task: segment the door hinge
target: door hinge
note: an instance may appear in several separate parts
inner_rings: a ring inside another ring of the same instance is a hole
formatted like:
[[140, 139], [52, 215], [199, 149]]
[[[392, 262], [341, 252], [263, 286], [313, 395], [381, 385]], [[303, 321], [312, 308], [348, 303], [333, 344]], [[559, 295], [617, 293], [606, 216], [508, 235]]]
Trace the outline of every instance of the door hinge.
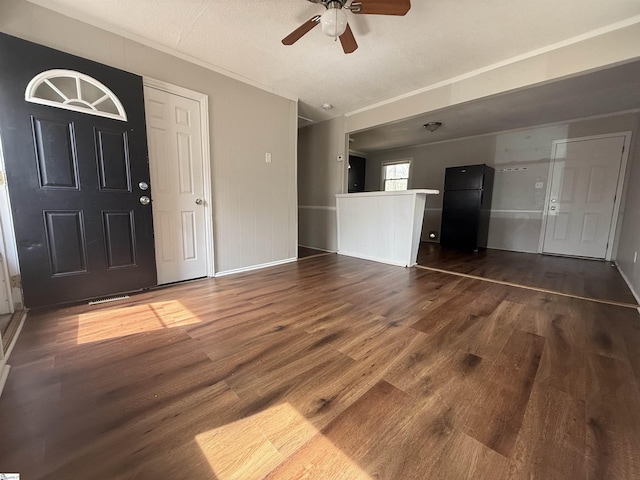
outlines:
[[14, 276], [10, 276], [10, 284], [11, 288], [16, 288], [21, 289], [21, 276], [19, 275], [12, 275]]

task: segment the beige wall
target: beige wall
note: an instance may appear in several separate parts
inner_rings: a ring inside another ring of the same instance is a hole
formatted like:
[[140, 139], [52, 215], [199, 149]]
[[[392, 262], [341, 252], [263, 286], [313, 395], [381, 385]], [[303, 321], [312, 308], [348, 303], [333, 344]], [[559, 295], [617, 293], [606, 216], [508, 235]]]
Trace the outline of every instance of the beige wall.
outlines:
[[[552, 146], [554, 140], [583, 137], [602, 134], [637, 130], [637, 114], [622, 115], [482, 136], [367, 155], [366, 178], [366, 190], [380, 190], [382, 162], [412, 157], [409, 188], [422, 188], [443, 189], [445, 167], [486, 163], [496, 169], [488, 245], [491, 248], [528, 252], [538, 251]], [[423, 239], [427, 239], [427, 235], [430, 230], [440, 231], [442, 199], [442, 194], [428, 196], [423, 227]], [[521, 168], [517, 171], [500, 172], [500, 168]], [[537, 182], [542, 182], [542, 188], [534, 188]]]
[[[216, 273], [295, 258], [297, 237], [296, 182], [296, 155], [297, 103], [238, 81], [128, 39], [69, 18], [21, 0], [3, 0], [0, 4], [0, 31], [125, 70], [207, 94], [209, 103], [213, 198], [213, 215]], [[272, 164], [265, 163], [265, 152], [272, 152]]]
[[[627, 188], [625, 189], [624, 202], [621, 215], [622, 219], [616, 261], [621, 271], [634, 291], [636, 298], [640, 303], [640, 142], [638, 136], [634, 139], [629, 159], [628, 172], [626, 180]], [[637, 118], [637, 122], [640, 126], [640, 114]], [[634, 256], [637, 252], [636, 262], [634, 264]]]
[[[299, 244], [310, 247], [331, 251], [337, 251], [335, 194], [346, 192], [347, 172], [347, 158], [345, 150], [344, 118], [337, 118], [300, 129], [298, 143], [298, 180]], [[337, 161], [338, 154], [346, 156], [342, 162]]]

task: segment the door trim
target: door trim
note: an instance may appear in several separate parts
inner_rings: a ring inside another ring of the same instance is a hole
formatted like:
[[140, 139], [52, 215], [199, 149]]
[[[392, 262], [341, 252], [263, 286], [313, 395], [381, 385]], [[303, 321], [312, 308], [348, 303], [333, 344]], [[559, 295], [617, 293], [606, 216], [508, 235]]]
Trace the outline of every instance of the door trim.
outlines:
[[547, 180], [547, 186], [544, 207], [542, 213], [542, 222], [538, 248], [538, 253], [543, 254], [544, 240], [546, 231], [548, 212], [550, 207], [551, 185], [553, 170], [557, 148], [559, 144], [581, 141], [617, 137], [624, 137], [623, 149], [620, 170], [616, 190], [616, 197], [612, 214], [608, 239], [608, 244], [605, 257], [605, 261], [611, 261], [612, 257], [616, 234], [624, 184], [631, 141], [632, 131], [621, 132], [555, 140], [552, 143], [552, 147]]
[[148, 77], [143, 77], [143, 85], [152, 88], [187, 98], [195, 101], [200, 104], [200, 116], [201, 130], [204, 185], [205, 207], [205, 226], [206, 248], [207, 277], [215, 277], [215, 255], [213, 231], [213, 196], [211, 178], [211, 156], [209, 126], [209, 118], [208, 95]]
[[11, 203], [8, 190], [5, 162], [2, 144], [2, 138], [0, 138], [0, 219], [2, 230], [2, 237], [0, 239], [3, 243], [6, 268], [8, 291], [11, 313], [23, 309], [22, 291], [21, 287], [12, 287], [10, 283], [10, 277], [20, 275], [20, 268], [19, 264]]
[[[0, 223], [0, 281], [0, 314], [14, 314], [14, 309], [11, 292], [10, 281], [10, 277], [8, 271], [8, 262], [5, 250], [5, 246], [3, 230], [1, 222]], [[4, 312], [4, 308], [5, 301], [7, 310]], [[0, 344], [1, 342], [1, 333], [0, 335]]]

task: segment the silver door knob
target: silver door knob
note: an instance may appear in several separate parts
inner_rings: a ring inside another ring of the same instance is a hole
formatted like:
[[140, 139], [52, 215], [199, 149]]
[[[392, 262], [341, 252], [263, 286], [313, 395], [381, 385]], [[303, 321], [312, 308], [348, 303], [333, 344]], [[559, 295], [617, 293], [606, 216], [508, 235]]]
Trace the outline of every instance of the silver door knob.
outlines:
[[203, 204], [203, 200], [199, 198], [198, 197], [195, 201], [195, 202], [197, 205], [201, 205]]
[[556, 210], [556, 206], [552, 206], [551, 205], [550, 210]]
[[146, 182], [142, 181], [138, 183], [140, 190], [146, 190], [150, 187], [149, 186]]
[[149, 204], [151, 201], [149, 197], [147, 196], [141, 196], [139, 200], [141, 204], [145, 206]]
[[557, 199], [556, 198], [552, 198], [551, 201], [552, 203], [556, 203], [557, 201]]

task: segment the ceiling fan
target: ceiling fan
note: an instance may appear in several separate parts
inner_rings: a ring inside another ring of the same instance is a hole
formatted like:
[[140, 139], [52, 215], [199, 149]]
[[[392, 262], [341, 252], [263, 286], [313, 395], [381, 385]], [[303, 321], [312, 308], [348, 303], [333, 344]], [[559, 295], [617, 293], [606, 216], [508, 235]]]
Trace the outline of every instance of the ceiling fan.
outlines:
[[340, 39], [345, 54], [354, 52], [358, 47], [355, 38], [347, 20], [347, 14], [342, 10], [349, 10], [355, 14], [397, 15], [402, 16], [408, 12], [411, 6], [410, 0], [354, 0], [349, 4], [349, 0], [308, 0], [309, 2], [322, 4], [326, 9], [322, 15], [316, 15], [296, 29], [282, 40], [283, 45], [292, 45], [316, 26], [320, 24], [325, 35]]

